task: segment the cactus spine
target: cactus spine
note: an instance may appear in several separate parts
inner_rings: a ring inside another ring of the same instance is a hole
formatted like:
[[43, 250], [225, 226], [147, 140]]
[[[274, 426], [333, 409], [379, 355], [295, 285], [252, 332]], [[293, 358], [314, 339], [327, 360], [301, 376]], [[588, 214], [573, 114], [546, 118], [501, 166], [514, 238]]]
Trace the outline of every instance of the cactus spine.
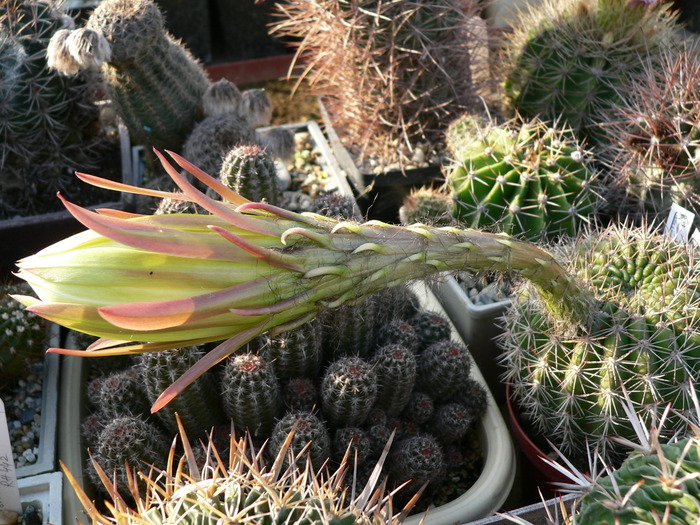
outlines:
[[343, 357], [330, 364], [326, 370], [322, 379], [321, 394], [323, 411], [330, 424], [334, 426], [351, 426], [360, 425], [365, 419], [377, 398], [378, 389], [377, 380], [377, 373], [369, 363], [358, 357]]
[[378, 380], [378, 389], [376, 399], [376, 406], [384, 410], [388, 416], [397, 416], [407, 404], [413, 390], [417, 371], [416, 357], [412, 351], [401, 345], [391, 344], [377, 349], [372, 360]]
[[279, 198], [278, 177], [273, 159], [257, 144], [245, 145], [235, 147], [225, 155], [219, 174], [220, 180], [226, 185], [249, 200], [258, 201], [264, 201], [274, 205], [278, 204]]

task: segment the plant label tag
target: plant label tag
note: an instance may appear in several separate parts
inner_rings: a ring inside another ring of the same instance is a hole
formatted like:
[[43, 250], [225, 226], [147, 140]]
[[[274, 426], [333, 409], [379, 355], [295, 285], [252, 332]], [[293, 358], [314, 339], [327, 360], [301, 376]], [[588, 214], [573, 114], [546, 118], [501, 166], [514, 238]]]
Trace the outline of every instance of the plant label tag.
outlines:
[[696, 229], [693, 233], [690, 238], [690, 242], [696, 249], [700, 249], [700, 229]]
[[4, 404], [0, 398], [0, 512], [5, 511], [15, 512], [21, 514], [22, 510], [18, 484], [17, 479], [12, 452], [7, 421]]
[[689, 240], [689, 235], [693, 225], [695, 214], [692, 212], [674, 203], [671, 207], [664, 232], [670, 238], [679, 242], [685, 242]]

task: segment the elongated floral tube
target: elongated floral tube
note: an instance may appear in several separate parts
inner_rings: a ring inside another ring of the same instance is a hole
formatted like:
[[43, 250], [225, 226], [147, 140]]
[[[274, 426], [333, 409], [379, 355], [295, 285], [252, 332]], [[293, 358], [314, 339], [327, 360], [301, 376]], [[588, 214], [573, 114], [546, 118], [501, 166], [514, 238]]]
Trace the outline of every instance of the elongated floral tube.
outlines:
[[182, 193], [166, 193], [128, 186], [79, 173], [79, 178], [99, 187], [195, 202], [212, 215], [181, 214], [153, 216], [137, 215], [113, 210], [88, 211], [63, 200], [66, 207], [88, 230], [66, 239], [18, 262], [18, 275], [30, 284], [39, 297], [16, 296], [30, 311], [66, 327], [102, 338], [86, 350], [49, 349], [67, 355], [108, 356], [178, 348], [224, 340], [168, 388], [153, 406], [155, 412], [200, 375], [264, 331], [280, 332], [303, 324], [324, 308], [335, 307], [392, 286], [447, 270], [516, 271], [539, 287], [553, 310], [576, 323], [588, 324], [594, 300], [550, 254], [537, 246], [505, 236], [447, 227], [395, 226], [373, 221], [363, 223], [343, 222], [308, 213], [298, 214], [263, 203], [249, 202], [174, 153], [169, 153], [178, 165], [222, 195], [223, 201], [215, 201], [196, 189], [161, 153], [156, 153]]

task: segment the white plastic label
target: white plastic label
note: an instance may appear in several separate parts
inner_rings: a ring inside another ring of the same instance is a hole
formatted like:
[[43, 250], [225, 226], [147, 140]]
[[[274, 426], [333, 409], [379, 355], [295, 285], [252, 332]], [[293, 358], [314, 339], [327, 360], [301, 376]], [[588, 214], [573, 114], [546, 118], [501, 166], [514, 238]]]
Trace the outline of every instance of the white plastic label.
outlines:
[[11, 446], [4, 404], [0, 398], [0, 511], [13, 511], [21, 514], [22, 509]]
[[686, 242], [689, 240], [690, 232], [693, 226], [695, 214], [688, 210], [674, 203], [673, 203], [670, 210], [665, 229], [665, 234], [672, 239], [681, 242]]

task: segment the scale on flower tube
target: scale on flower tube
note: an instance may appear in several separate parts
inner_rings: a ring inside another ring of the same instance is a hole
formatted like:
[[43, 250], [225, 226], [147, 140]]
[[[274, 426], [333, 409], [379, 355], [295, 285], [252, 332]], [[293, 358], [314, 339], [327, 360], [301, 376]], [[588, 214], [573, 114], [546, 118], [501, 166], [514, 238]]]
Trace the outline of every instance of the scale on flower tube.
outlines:
[[4, 404], [0, 398], [0, 517], [4, 518], [3, 514], [7, 513], [9, 515], [16, 513], [18, 514], [22, 511], [17, 479], [12, 452]]

